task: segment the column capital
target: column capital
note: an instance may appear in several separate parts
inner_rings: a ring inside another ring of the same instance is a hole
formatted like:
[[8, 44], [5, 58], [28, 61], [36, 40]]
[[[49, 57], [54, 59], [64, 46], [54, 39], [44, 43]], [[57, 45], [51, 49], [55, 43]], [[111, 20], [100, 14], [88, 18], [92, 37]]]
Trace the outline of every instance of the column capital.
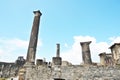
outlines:
[[80, 42], [81, 45], [86, 44], [84, 43], [89, 44], [93, 41], [88, 41], [84, 42]]
[[34, 16], [41, 16], [43, 14], [39, 11], [41, 10], [36, 10], [38, 11], [34, 11], [32, 12], [36, 15]]

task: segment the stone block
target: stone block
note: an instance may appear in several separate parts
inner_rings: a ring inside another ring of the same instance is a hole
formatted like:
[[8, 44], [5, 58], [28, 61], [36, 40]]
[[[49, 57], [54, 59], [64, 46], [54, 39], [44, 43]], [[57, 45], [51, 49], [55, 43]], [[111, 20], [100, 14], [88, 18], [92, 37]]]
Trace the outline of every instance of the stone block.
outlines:
[[53, 57], [52, 60], [53, 64], [56, 65], [61, 65], [62, 63], [62, 58], [60, 57]]

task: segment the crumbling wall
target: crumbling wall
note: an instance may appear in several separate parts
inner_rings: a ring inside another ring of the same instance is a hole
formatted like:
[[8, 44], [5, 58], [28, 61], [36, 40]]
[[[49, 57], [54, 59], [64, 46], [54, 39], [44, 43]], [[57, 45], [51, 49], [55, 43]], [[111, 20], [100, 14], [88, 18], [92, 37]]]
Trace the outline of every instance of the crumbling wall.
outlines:
[[0, 78], [3, 78], [1, 77], [5, 78], [17, 76], [18, 74], [19, 69], [22, 68], [25, 62], [25, 59], [21, 56], [19, 56], [17, 60], [16, 59], [15, 63], [12, 63], [0, 62]]
[[26, 75], [26, 79], [24, 80], [51, 80], [58, 79], [73, 80], [119, 80], [120, 78], [119, 73], [120, 75], [120, 68], [118, 67], [111, 67], [95, 66], [88, 66], [76, 65], [72, 65], [70, 66], [60, 66], [62, 67], [58, 66], [54, 67], [51, 68], [42, 66], [36, 67], [33, 68], [33, 67], [27, 69]]
[[2, 77], [6, 78], [12, 76], [16, 76], [17, 75], [18, 69], [19, 67], [13, 63], [10, 63], [0, 62], [0, 77]]

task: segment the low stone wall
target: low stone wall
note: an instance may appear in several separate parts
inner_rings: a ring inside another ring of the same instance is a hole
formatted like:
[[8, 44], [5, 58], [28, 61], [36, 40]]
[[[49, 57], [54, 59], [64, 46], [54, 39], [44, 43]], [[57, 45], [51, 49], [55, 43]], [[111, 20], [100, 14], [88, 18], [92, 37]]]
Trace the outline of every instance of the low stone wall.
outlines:
[[72, 66], [74, 65], [70, 66], [56, 66], [51, 68], [49, 67], [41, 66], [35, 67], [31, 67], [26, 69], [26, 79], [24, 80], [52, 80], [57, 79], [72, 80], [120, 80], [120, 68], [118, 67], [108, 67], [92, 66], [87, 67], [83, 66], [77, 65]]
[[18, 69], [18, 68], [14, 63], [10, 63], [0, 62], [0, 77], [3, 78], [8, 78], [8, 77], [17, 75]]
[[0, 78], [7, 78], [17, 76], [20, 68], [24, 65], [23, 64], [9, 63], [4, 62], [0, 62]]

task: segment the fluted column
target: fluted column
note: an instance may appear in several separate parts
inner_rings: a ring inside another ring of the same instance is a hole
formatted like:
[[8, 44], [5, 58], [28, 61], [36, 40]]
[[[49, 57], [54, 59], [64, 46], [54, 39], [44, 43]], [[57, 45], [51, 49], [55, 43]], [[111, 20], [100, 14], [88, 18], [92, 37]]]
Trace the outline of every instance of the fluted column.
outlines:
[[80, 42], [82, 50], [82, 56], [84, 64], [92, 64], [91, 55], [89, 45], [91, 42], [92, 41], [87, 41], [89, 42]]
[[26, 62], [31, 63], [33, 63], [34, 65], [35, 61], [36, 51], [38, 38], [39, 28], [40, 17], [42, 14], [39, 10], [37, 11], [32, 12], [34, 13], [34, 19], [31, 33], [29, 44], [27, 54]]

